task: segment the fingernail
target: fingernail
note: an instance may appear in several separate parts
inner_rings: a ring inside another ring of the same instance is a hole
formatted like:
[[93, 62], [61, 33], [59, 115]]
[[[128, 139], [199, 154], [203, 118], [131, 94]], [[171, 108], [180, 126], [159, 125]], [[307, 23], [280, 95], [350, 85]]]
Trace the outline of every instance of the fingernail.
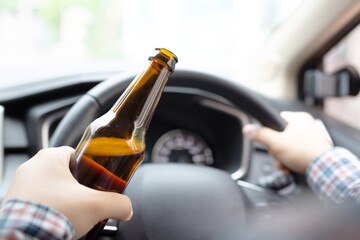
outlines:
[[132, 209], [129, 215], [125, 220], [126, 221], [130, 220], [132, 218], [133, 214], [133, 210]]
[[251, 138], [255, 135], [259, 128], [259, 126], [255, 124], [248, 124], [244, 126], [242, 130], [243, 135], [245, 135], [247, 137]]

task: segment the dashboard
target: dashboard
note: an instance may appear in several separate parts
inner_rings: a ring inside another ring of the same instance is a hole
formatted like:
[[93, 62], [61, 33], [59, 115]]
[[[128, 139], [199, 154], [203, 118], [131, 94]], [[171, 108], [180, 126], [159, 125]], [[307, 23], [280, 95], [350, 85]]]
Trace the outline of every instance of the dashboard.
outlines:
[[[271, 174], [274, 169], [271, 158], [262, 158], [261, 168], [250, 168], [251, 153], [253, 149], [249, 140], [241, 136], [242, 125], [254, 120], [231, 102], [228, 98], [220, 93], [211, 92], [195, 86], [176, 86], [168, 85], [165, 89], [146, 136], [147, 145], [144, 163], [168, 163], [172, 162], [204, 165], [223, 170], [229, 173], [233, 179], [246, 179], [251, 182], [255, 182], [263, 175]], [[41, 149], [49, 146], [50, 139], [60, 121], [74, 103], [78, 101], [82, 95], [99, 83], [108, 78], [108, 76], [86, 75], [65, 78], [54, 81], [41, 82], [37, 85], [26, 85], [20, 88], [3, 91], [0, 98], [1, 110], [0, 122], [3, 126], [4, 143], [0, 142], [5, 159], [15, 156], [23, 160], [11, 161], [21, 163]], [[75, 147], [82, 134], [84, 126], [80, 126], [77, 141], [69, 145]], [[7, 174], [15, 171], [3, 170]], [[10, 181], [9, 177], [5, 180]]]
[[208, 165], [216, 168], [221, 169], [233, 174], [234, 178], [241, 178], [248, 168], [249, 156], [249, 141], [238, 136], [241, 131], [242, 125], [249, 122], [250, 118], [242, 112], [226, 104], [226, 100], [217, 95], [197, 89], [174, 87], [166, 88], [149, 129], [147, 142], [148, 146], [152, 150], [145, 162], [169, 162], [174, 161]]
[[[242, 206], [234, 216], [239, 216], [243, 219], [245, 205], [257, 210], [262, 217], [267, 218], [271, 209], [288, 200], [274, 191], [259, 184], [260, 180], [271, 177], [278, 171], [274, 165], [272, 158], [268, 155], [264, 146], [255, 145], [241, 135], [241, 130], [245, 123], [258, 122], [252, 116], [261, 113], [266, 125], [271, 117], [244, 92], [240, 92], [241, 98], [237, 93], [236, 87], [228, 83], [218, 83], [218, 79], [211, 76], [188, 72], [180, 72], [177, 78], [171, 79], [165, 89], [154, 115], [146, 135], [146, 151], [140, 174], [136, 173], [126, 192], [134, 200], [134, 208], [141, 208], [142, 204], [136, 202], [136, 199], [147, 198], [151, 203], [150, 198], [136, 195], [153, 193], [164, 194], [164, 198], [173, 197], [185, 191], [192, 191], [185, 196], [193, 198], [191, 203], [197, 212], [197, 201], [205, 196], [214, 195], [212, 201], [223, 201], [224, 206], [218, 209], [204, 209], [204, 214], [197, 215], [200, 221], [213, 221], [208, 216], [212, 212], [227, 208], [231, 209], [234, 204]], [[77, 76], [24, 86], [16, 89], [8, 89], [0, 94], [0, 125], [3, 132], [3, 173], [0, 197], [4, 196], [17, 167], [43, 148], [56, 145], [53, 140], [59, 133], [59, 129], [78, 103], [85, 97], [94, 99], [93, 93], [98, 91], [97, 87], [102, 84], [107, 84], [107, 76], [91, 75], [87, 76]], [[104, 102], [96, 111], [87, 107], [81, 108], [75, 117], [71, 119], [68, 129], [61, 129], [60, 134], [69, 140], [61, 143], [75, 147], [87, 125], [95, 118], [108, 110], [127, 85], [125, 80], [118, 89], [110, 85], [113, 97], [106, 96], [107, 102], [98, 97], [96, 104]], [[147, 190], [135, 191], [133, 186], [142, 186], [146, 181], [137, 182], [146, 171], [151, 172], [151, 181], [159, 180], [158, 189], [150, 190], [156, 185], [146, 186]], [[114, 235], [113, 229], [122, 228], [121, 224], [111, 222], [112, 225], [104, 229], [106, 234]], [[179, 207], [169, 206], [165, 209], [174, 209], [173, 216], [181, 215], [183, 203]], [[169, 166], [168, 170], [173, 175], [165, 174], [158, 165]], [[170, 193], [173, 189], [172, 184], [180, 184], [182, 190]], [[137, 227], [143, 221], [137, 222], [135, 215], [131, 225]], [[155, 211], [158, 199], [154, 198], [152, 211]], [[228, 194], [232, 197], [227, 200], [217, 199]], [[230, 188], [222, 186], [224, 182], [234, 185]], [[200, 173], [198, 168], [188, 168], [184, 165], [200, 167]], [[175, 200], [169, 199], [165, 204], [172, 204]], [[226, 210], [213, 215], [226, 214]], [[155, 212], [148, 212], [150, 217]], [[188, 186], [182, 185], [187, 181]], [[147, 209], [137, 211], [149, 211]], [[193, 187], [197, 188], [195, 193]]]
[[[227, 171], [236, 179], [243, 178], [249, 166], [250, 157], [249, 150], [250, 145], [249, 140], [239, 137], [243, 124], [250, 122], [250, 117], [239, 110], [231, 106], [225, 98], [199, 89], [180, 87], [167, 87], [164, 92], [146, 135], [147, 148], [143, 163], [158, 163], [179, 162], [206, 165]], [[26, 111], [26, 126], [17, 129], [25, 129], [26, 133], [16, 135], [21, 136], [28, 135], [27, 140], [30, 151], [33, 154], [43, 147], [48, 147], [51, 136], [58, 123], [68, 110], [79, 98], [78, 96], [70, 96], [30, 106]], [[80, 141], [81, 134], [78, 138]]]

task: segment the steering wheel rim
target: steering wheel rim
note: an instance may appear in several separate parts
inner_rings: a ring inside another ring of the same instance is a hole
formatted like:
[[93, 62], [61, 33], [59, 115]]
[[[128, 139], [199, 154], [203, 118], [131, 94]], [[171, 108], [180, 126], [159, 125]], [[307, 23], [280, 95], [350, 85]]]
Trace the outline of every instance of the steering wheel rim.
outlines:
[[[120, 74], [109, 79], [97, 85], [81, 97], [71, 108], [63, 118], [55, 130], [50, 140], [49, 145], [53, 147], [65, 145], [76, 146], [78, 140], [90, 122], [108, 110], [115, 101], [126, 88], [134, 77], [134, 74]], [[261, 99], [252, 90], [248, 89], [241, 85], [230, 82], [225, 79], [212, 75], [191, 71], [179, 70], [170, 77], [167, 86], [186, 87], [197, 88], [217, 95], [220, 91], [232, 104], [258, 120], [263, 125], [279, 131], [283, 131], [286, 126], [286, 122], [273, 107], [267, 104]]]
[[[133, 219], [129, 224], [120, 224], [120, 233], [115, 238], [120, 239], [144, 239], [144, 235], [148, 239], [183, 239], [184, 235], [179, 235], [179, 231], [165, 231], [160, 227], [170, 222], [177, 225], [177, 229], [187, 233], [188, 238], [195, 235], [197, 239], [207, 239], [211, 236], [220, 237], [219, 228], [213, 227], [227, 220], [226, 224], [231, 230], [236, 229], [236, 225], [244, 223], [247, 200], [240, 187], [231, 179], [229, 174], [221, 170], [191, 165], [171, 164], [167, 166], [154, 164], [149, 164], [153, 166], [140, 167], [125, 191], [133, 200], [133, 205], [135, 212]], [[108, 110], [131, 81], [135, 75], [118, 75], [97, 85], [78, 100], [68, 112], [57, 127], [50, 141], [50, 146], [57, 146], [66, 145], [75, 146], [89, 123]], [[188, 71], [176, 71], [166, 85], [170, 87], [182, 87], [200, 89], [210, 93], [217, 94], [221, 93], [231, 104], [252, 116], [265, 126], [281, 131], [285, 128], [286, 123], [275, 110], [259, 98], [250, 90], [221, 78], [203, 73]], [[199, 228], [192, 224], [188, 224], [184, 219], [188, 219], [194, 211], [184, 211], [190, 206], [175, 200], [180, 199], [185, 195], [190, 197], [190, 204], [197, 203], [202, 206], [202, 210], [193, 217], [207, 227]], [[212, 206], [223, 200], [218, 199], [219, 194], [228, 196], [231, 201], [221, 205], [220, 209], [212, 208]], [[179, 183], [183, 184], [183, 179], [192, 179], [185, 185], [180, 185], [185, 189], [183, 193], [172, 190], [180, 186]], [[173, 174], [165, 182], [157, 178], [165, 173], [169, 176], [169, 172]], [[167, 218], [163, 219], [158, 213], [163, 208], [167, 209]], [[213, 200], [209, 203], [203, 205], [203, 195]], [[162, 221], [151, 224], [151, 220], [154, 216]], [[150, 179], [156, 183], [149, 185], [149, 181], [143, 179]], [[216, 186], [208, 183], [212, 181], [219, 183]], [[182, 174], [177, 174], [179, 169], [183, 169]], [[159, 206], [159, 198], [163, 204]], [[230, 214], [233, 218], [225, 218]], [[170, 217], [177, 216], [175, 219]]]

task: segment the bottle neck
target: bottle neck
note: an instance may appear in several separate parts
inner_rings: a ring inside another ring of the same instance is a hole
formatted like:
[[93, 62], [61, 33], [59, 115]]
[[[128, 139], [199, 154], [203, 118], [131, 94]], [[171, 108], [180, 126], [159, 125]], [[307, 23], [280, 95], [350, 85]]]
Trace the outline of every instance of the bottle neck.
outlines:
[[140, 113], [138, 118], [135, 121], [135, 128], [140, 128], [147, 129], [149, 125], [154, 113], [159, 101], [165, 86], [169, 77], [170, 73], [166, 68], [163, 68], [160, 72], [155, 83], [148, 96]]
[[[147, 69], [136, 77], [110, 111], [116, 114], [116, 116], [111, 124], [116, 124], [115, 128], [126, 129], [132, 129], [125, 135], [136, 135], [140, 138], [144, 137], [146, 129], [147, 129], [151, 120], [156, 107], [160, 99], [163, 90], [171, 72], [165, 67], [152, 60]], [[127, 124], [127, 128], [123, 126]]]

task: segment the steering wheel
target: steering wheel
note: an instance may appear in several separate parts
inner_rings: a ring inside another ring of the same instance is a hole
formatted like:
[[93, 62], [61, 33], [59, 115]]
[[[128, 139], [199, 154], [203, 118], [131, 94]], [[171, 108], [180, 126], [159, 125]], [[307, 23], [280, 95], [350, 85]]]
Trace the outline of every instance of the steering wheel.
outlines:
[[[239, 187], [227, 172], [213, 168], [187, 164], [143, 164], [135, 173], [125, 192], [132, 199], [134, 211], [133, 219], [129, 222], [119, 224], [116, 239], [175, 239], [225, 239], [231, 232], [238, 231], [245, 224], [247, 207], [249, 200], [244, 193], [243, 188]], [[99, 84], [89, 91], [78, 100], [66, 114], [51, 137], [50, 146], [57, 146], [66, 145], [75, 146], [88, 124], [93, 120], [108, 110], [133, 79], [135, 75], [118, 75]], [[265, 126], [281, 131], [285, 128], [286, 122], [279, 116], [278, 112], [259, 98], [256, 94], [242, 86], [212, 75], [190, 71], [178, 71], [173, 74], [168, 82], [167, 87], [192, 88], [223, 96], [235, 107], [252, 116]]]

